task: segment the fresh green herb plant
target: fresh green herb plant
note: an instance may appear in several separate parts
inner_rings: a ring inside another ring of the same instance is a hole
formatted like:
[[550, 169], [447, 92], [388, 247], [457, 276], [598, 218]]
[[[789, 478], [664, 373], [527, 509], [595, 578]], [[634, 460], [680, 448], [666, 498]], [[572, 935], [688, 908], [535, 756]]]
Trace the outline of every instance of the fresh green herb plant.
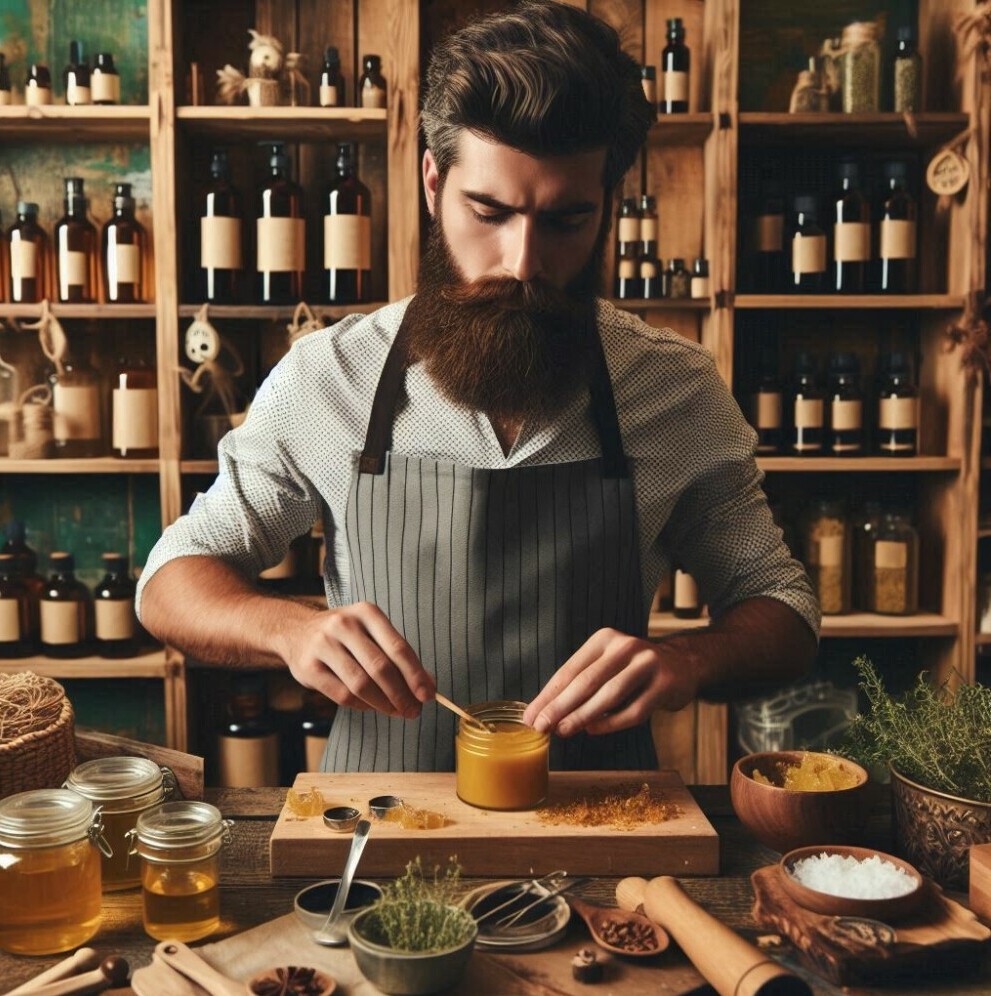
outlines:
[[901, 774], [929, 788], [975, 801], [991, 803], [991, 687], [979, 684], [960, 684], [956, 689], [945, 685], [932, 686], [924, 673], [920, 674], [915, 685], [903, 695], [895, 699], [885, 689], [881, 678], [870, 659], [861, 656], [853, 663], [860, 676], [860, 686], [868, 701], [868, 709], [855, 719], [840, 752], [869, 767], [893, 765]]
[[395, 881], [383, 887], [383, 896], [364, 920], [362, 933], [370, 941], [395, 950], [417, 952], [446, 950], [460, 945], [469, 939], [475, 928], [474, 920], [466, 910], [455, 904], [461, 891], [460, 866], [452, 859], [442, 873], [437, 865], [428, 879], [418, 856], [415, 861], [408, 863], [404, 875]]

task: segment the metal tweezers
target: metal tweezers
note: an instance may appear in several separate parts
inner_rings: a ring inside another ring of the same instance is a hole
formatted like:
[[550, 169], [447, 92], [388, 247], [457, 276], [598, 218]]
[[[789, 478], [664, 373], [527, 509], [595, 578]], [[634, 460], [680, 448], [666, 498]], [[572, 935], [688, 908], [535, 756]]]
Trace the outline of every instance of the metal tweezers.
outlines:
[[[497, 913], [529, 894], [535, 895], [533, 901], [495, 921], [494, 926], [498, 929], [505, 929], [513, 926], [527, 913], [542, 903], [554, 898], [586, 879], [569, 879], [567, 870], [558, 870], [536, 879], [526, 879], [500, 887], [504, 889], [514, 885], [520, 885], [520, 890], [501, 903], [476, 918], [477, 923], [487, 920]], [[536, 892], [537, 888], [549, 890], [541, 894]]]

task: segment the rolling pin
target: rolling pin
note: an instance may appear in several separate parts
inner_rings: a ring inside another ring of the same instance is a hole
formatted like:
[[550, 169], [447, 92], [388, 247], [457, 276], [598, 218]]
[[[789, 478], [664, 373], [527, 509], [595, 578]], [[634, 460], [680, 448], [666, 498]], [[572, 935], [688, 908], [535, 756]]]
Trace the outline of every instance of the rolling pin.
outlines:
[[72, 955], [46, 970], [30, 980], [5, 993], [5, 996], [24, 996], [28, 993], [32, 993], [46, 983], [61, 980], [97, 966], [100, 960], [96, 951], [90, 947], [81, 947]]
[[812, 990], [803, 980], [778, 964], [703, 909], [688, 897], [673, 876], [660, 876], [649, 881], [632, 876], [621, 880], [616, 889], [617, 904], [623, 909], [642, 913], [666, 929], [703, 976], [722, 996], [812, 996]]

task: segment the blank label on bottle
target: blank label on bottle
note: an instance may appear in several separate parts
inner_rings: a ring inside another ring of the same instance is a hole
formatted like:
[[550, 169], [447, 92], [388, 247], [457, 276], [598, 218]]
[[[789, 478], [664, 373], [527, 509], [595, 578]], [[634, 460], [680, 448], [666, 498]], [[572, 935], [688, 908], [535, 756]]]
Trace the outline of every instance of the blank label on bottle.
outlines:
[[91, 90], [89, 86], [82, 86], [76, 83], [73, 78], [70, 78], [66, 91], [66, 103], [71, 106], [88, 105], [92, 102]]
[[758, 392], [754, 397], [754, 424], [757, 429], [775, 429], [780, 428], [782, 421], [782, 396], [780, 392]]
[[910, 259], [916, 257], [916, 222], [904, 220], [883, 219], [881, 223], [880, 254], [881, 259]]
[[858, 399], [836, 399], [831, 402], [831, 420], [832, 428], [837, 431], [861, 430], [863, 424], [862, 407], [862, 401]]
[[385, 89], [374, 85], [364, 85], [361, 91], [361, 107], [370, 109], [379, 108], [385, 108], [387, 103], [387, 93]]
[[129, 450], [155, 449], [158, 445], [158, 393], [156, 388], [133, 388], [125, 389], [115, 388], [112, 393], [112, 448], [125, 454]]
[[11, 263], [11, 277], [15, 283], [22, 280], [33, 279], [37, 278], [37, 264], [38, 256], [36, 242], [26, 239], [18, 239], [10, 243]]
[[644, 95], [648, 102], [652, 105], [656, 105], [657, 101], [657, 90], [656, 79], [641, 78], [641, 82]]
[[693, 276], [691, 283], [691, 297], [694, 299], [700, 299], [709, 297], [710, 293], [710, 283], [708, 277], [697, 276]]
[[650, 258], [645, 258], [640, 260], [639, 267], [639, 275], [641, 279], [651, 279], [656, 278], [658, 271], [658, 261]]
[[202, 268], [237, 270], [242, 268], [242, 253], [241, 222], [240, 218], [223, 216], [205, 216], [201, 218], [200, 235], [200, 258]]
[[0, 90], [0, 106], [9, 106], [12, 102], [12, 94], [10, 90]]
[[275, 734], [256, 737], [218, 737], [219, 784], [224, 787], [262, 787], [278, 785], [278, 740]]
[[97, 639], [104, 640], [123, 640], [133, 638], [135, 634], [136, 620], [133, 600], [129, 599], [115, 600], [97, 598], [94, 603], [95, 613], [95, 634]]
[[819, 554], [815, 563], [822, 567], [837, 567], [842, 565], [844, 550], [844, 535], [838, 535], [821, 537], [816, 544], [813, 544], [813, 554]]
[[635, 242], [640, 241], [641, 235], [641, 219], [635, 217], [626, 216], [618, 218], [618, 241], [624, 243]]
[[796, 427], [804, 429], [821, 428], [823, 424], [824, 408], [823, 399], [796, 398], [794, 408], [794, 423]]
[[12, 642], [19, 641], [22, 637], [20, 624], [21, 616], [19, 599], [0, 599], [0, 642]]
[[869, 223], [851, 222], [837, 222], [834, 227], [834, 257], [837, 262], [861, 262], [870, 260], [870, 227]]
[[88, 283], [88, 258], [86, 252], [69, 250], [63, 241], [59, 248], [59, 274], [60, 294], [61, 298], [68, 298], [72, 287], [86, 287]]
[[682, 609], [688, 608], [693, 609], [699, 605], [699, 595], [697, 585], [693, 577], [684, 571], [676, 570], [674, 577], [674, 588], [673, 603], [675, 608]]
[[646, 242], [650, 241], [655, 242], [658, 240], [658, 219], [655, 217], [645, 217], [640, 220], [640, 240]]
[[689, 73], [682, 71], [666, 70], [663, 74], [663, 101], [668, 102], [687, 102], [689, 98]]
[[804, 236], [796, 233], [792, 242], [792, 269], [795, 274], [807, 274], [824, 273], [827, 267], [826, 240], [825, 235], [818, 235]]
[[96, 385], [67, 386], [56, 382], [53, 390], [54, 436], [56, 440], [85, 440], [100, 439], [100, 407], [99, 390]]
[[366, 215], [344, 214], [329, 214], [324, 216], [324, 269], [371, 270], [371, 224], [370, 217]]
[[879, 405], [879, 428], [887, 430], [909, 430], [917, 428], [918, 422], [918, 399], [914, 397], [906, 397], [902, 398], [881, 398]]
[[784, 223], [783, 215], [777, 214], [758, 215], [755, 225], [755, 249], [760, 252], [779, 252], [783, 250]]
[[303, 218], [269, 217], [257, 219], [256, 229], [257, 249], [257, 268], [259, 272], [302, 272], [305, 268], [305, 222]]
[[36, 81], [30, 80], [26, 82], [25, 91], [25, 102], [27, 106], [36, 106], [49, 105], [53, 103], [53, 97], [51, 88], [38, 86]]
[[880, 540], [875, 543], [875, 567], [885, 569], [903, 569], [907, 566], [908, 558], [908, 544], [900, 541], [884, 541]]
[[120, 80], [117, 74], [101, 72], [94, 70], [91, 75], [91, 96], [94, 103], [120, 103]]
[[620, 280], [624, 280], [635, 279], [637, 272], [637, 262], [634, 258], [623, 257], [618, 261], [617, 268], [617, 274]]
[[108, 274], [108, 280], [111, 290], [120, 284], [135, 284], [139, 282], [140, 276], [140, 252], [137, 244], [116, 243], [108, 248], [107, 258]]
[[319, 86], [319, 103], [321, 107], [336, 107], [338, 103], [337, 89], [336, 85], [328, 85], [324, 84]]
[[81, 637], [79, 625], [79, 604], [74, 601], [57, 601], [41, 600], [40, 607], [41, 641], [48, 644], [63, 645], [78, 643]]

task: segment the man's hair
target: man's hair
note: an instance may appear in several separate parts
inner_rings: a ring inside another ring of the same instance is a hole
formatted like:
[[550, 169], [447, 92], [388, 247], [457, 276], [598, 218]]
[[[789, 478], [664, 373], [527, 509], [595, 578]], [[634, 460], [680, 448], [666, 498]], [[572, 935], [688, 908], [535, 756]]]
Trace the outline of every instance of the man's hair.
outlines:
[[428, 68], [422, 120], [426, 139], [442, 179], [456, 162], [460, 131], [466, 130], [537, 157], [567, 154], [604, 147], [607, 151], [603, 181], [610, 193], [633, 163], [656, 114], [643, 92], [638, 64], [622, 50], [617, 32], [602, 20], [556, 0], [526, 0], [507, 12], [488, 16], [460, 29], [434, 48]]

